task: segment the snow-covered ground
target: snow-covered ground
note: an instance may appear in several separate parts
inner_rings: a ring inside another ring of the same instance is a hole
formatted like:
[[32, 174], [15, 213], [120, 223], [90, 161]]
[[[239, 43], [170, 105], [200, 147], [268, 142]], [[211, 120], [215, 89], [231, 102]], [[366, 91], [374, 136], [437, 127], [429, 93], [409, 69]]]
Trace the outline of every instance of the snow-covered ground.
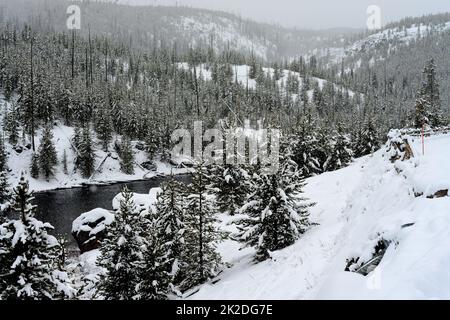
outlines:
[[[312, 220], [319, 224], [306, 233], [295, 245], [275, 253], [272, 260], [256, 264], [251, 263], [252, 250], [238, 251], [239, 246], [231, 241], [224, 243], [220, 248], [225, 260], [235, 265], [218, 276], [220, 281], [203, 285], [190, 299], [342, 299], [419, 299], [450, 298], [450, 251], [447, 246], [450, 241], [450, 197], [428, 199], [425, 194], [416, 198], [414, 190], [425, 190], [450, 189], [450, 134], [427, 138], [426, 144], [427, 154], [421, 155], [420, 141], [415, 141], [412, 146], [416, 157], [410, 161], [393, 164], [384, 156], [385, 151], [381, 150], [373, 155], [358, 160], [347, 168], [308, 179], [306, 195], [318, 203], [312, 210]], [[367, 276], [344, 271], [348, 259], [359, 256], [362, 261], [370, 259], [375, 246], [381, 238], [392, 242], [378, 267]]]

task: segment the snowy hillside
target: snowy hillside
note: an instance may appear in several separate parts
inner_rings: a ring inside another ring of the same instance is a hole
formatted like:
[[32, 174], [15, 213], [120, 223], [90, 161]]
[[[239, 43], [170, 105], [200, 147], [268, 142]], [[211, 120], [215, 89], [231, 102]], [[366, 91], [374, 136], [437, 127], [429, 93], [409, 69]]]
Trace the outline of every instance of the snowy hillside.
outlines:
[[[146, 153], [142, 148], [136, 148], [137, 142], [132, 142], [135, 160], [134, 167], [134, 174], [129, 175], [120, 171], [120, 159], [111, 143], [111, 145], [108, 152], [103, 151], [99, 142], [95, 149], [95, 167], [97, 171], [89, 178], [83, 178], [80, 173], [75, 171], [74, 162], [76, 156], [76, 152], [72, 146], [71, 140], [74, 134], [74, 128], [66, 126], [57, 121], [53, 131], [53, 138], [59, 162], [55, 171], [55, 176], [48, 180], [43, 178], [35, 179], [30, 176], [30, 166], [33, 153], [28, 141], [19, 143], [16, 147], [6, 143], [6, 150], [8, 154], [9, 182], [11, 186], [16, 186], [20, 178], [22, 172], [25, 172], [29, 180], [31, 190], [40, 191], [62, 188], [69, 188], [79, 186], [83, 184], [97, 184], [124, 181], [130, 181], [150, 178], [160, 174], [169, 174], [172, 172], [175, 174], [186, 172], [186, 170], [181, 168], [175, 168], [168, 164], [160, 161], [155, 161], [156, 170], [147, 170], [140, 165], [148, 160]], [[9, 107], [9, 103], [3, 100], [3, 96], [0, 94], [0, 125], [2, 123], [5, 110]], [[36, 133], [35, 143], [37, 151], [39, 147], [42, 129], [38, 129]], [[62, 161], [64, 152], [66, 152], [68, 173], [64, 174]], [[114, 137], [120, 140], [121, 136]]]
[[[250, 89], [255, 89], [257, 85], [256, 79], [250, 79], [249, 75], [251, 66], [246, 65], [230, 65], [233, 72], [233, 80], [241, 85]], [[296, 80], [298, 83], [298, 92], [300, 92], [304, 84], [304, 77], [301, 76], [300, 73], [283, 69], [280, 73], [280, 79], [275, 81], [283, 94], [285, 91], [289, 77]], [[212, 79], [212, 71], [205, 63], [196, 67], [197, 76], [202, 79], [208, 81]], [[317, 83], [319, 88], [323, 91], [325, 84], [329, 81], [315, 77], [311, 77], [310, 80]], [[263, 67], [262, 69], [267, 76], [273, 78], [275, 70], [273, 68]], [[179, 68], [193, 72], [193, 68], [187, 63], [178, 63]], [[307, 91], [310, 102], [312, 99], [314, 90], [312, 89]], [[334, 85], [334, 89], [337, 91], [347, 89], [341, 86]], [[352, 97], [356, 94], [352, 91], [348, 90], [349, 97]], [[295, 100], [299, 97], [296, 93], [291, 96]]]
[[[450, 163], [448, 159], [450, 147], [450, 133], [427, 138], [425, 155], [421, 154], [420, 138], [410, 143], [415, 156], [410, 160], [391, 163], [386, 149], [358, 160], [348, 168], [307, 179], [306, 195], [318, 203], [312, 210], [312, 220], [320, 224], [306, 233], [296, 244], [273, 254], [273, 259], [257, 264], [251, 263], [251, 250], [238, 251], [239, 246], [230, 240], [221, 246], [221, 252], [234, 266], [220, 275], [217, 283], [204, 285], [189, 298], [196, 299], [366, 299], [378, 298], [389, 299], [414, 299], [449, 298], [450, 277], [448, 271], [450, 263], [450, 254], [447, 247], [450, 240], [450, 197], [432, 198], [439, 190], [441, 195], [450, 189]], [[366, 276], [353, 272], [345, 272], [348, 260], [359, 257], [359, 264], [364, 264], [372, 258], [376, 245], [382, 240], [389, 244], [379, 266]]]
[[312, 53], [320, 57], [328, 57], [330, 63], [341, 63], [342, 59], [361, 54], [367, 53], [384, 45], [388, 45], [390, 51], [395, 49], [396, 46], [401, 45], [408, 45], [414, 41], [431, 34], [435, 35], [445, 33], [450, 31], [450, 21], [445, 23], [437, 25], [424, 25], [426, 24], [415, 25], [405, 28], [395, 27], [397, 28], [386, 28], [355, 41], [346, 47], [333, 47], [322, 49], [313, 50]]

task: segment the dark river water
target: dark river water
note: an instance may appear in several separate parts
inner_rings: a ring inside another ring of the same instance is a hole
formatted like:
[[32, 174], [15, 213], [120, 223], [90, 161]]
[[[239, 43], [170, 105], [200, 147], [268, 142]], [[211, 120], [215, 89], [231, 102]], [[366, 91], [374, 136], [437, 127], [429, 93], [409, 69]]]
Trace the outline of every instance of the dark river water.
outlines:
[[[159, 187], [161, 183], [170, 178], [167, 177], [157, 177], [147, 180], [120, 183], [116, 183], [109, 185], [87, 186], [69, 189], [57, 190], [35, 193], [35, 197], [34, 204], [38, 206], [36, 215], [38, 219], [52, 224], [55, 229], [55, 235], [65, 236], [68, 241], [69, 245], [74, 245], [75, 241], [71, 235], [72, 223], [75, 219], [83, 213], [97, 208], [112, 209], [112, 199], [119, 193], [124, 186], [128, 186], [131, 191], [137, 193], [148, 194], [150, 189], [155, 187]], [[190, 183], [190, 175], [177, 175], [174, 179], [186, 183]]]

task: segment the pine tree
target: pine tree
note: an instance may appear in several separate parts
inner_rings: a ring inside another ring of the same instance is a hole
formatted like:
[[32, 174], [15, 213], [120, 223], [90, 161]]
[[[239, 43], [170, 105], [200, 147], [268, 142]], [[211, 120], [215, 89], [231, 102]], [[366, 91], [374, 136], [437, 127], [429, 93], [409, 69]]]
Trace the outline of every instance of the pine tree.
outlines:
[[211, 182], [210, 187], [213, 193], [216, 197], [216, 204], [221, 212], [227, 213], [233, 216], [241, 208], [248, 195], [250, 184], [250, 178], [248, 172], [243, 168], [237, 165], [227, 164], [223, 166], [221, 165], [215, 166], [216, 170], [211, 174]]
[[168, 294], [172, 291], [172, 276], [170, 272], [170, 262], [167, 255], [165, 243], [158, 232], [157, 221], [156, 217], [150, 214], [150, 218], [146, 225], [146, 235], [145, 233], [146, 248], [143, 254], [142, 265], [138, 271], [139, 277], [139, 282], [136, 288], [137, 292], [136, 299], [145, 300], [164, 300], [168, 298]]
[[353, 148], [356, 157], [361, 157], [372, 153], [379, 149], [380, 143], [378, 139], [378, 135], [376, 130], [373, 118], [369, 116], [367, 120], [366, 120], [362, 129], [358, 134], [357, 139]]
[[30, 172], [31, 177], [35, 179], [38, 179], [39, 177], [39, 157], [37, 153], [33, 153], [31, 161]]
[[430, 106], [429, 102], [425, 99], [421, 97], [419, 97], [416, 101], [414, 117], [414, 124], [416, 128], [420, 128], [428, 126], [431, 123], [430, 118]]
[[253, 191], [246, 204], [241, 208], [240, 213], [247, 216], [236, 221], [239, 231], [234, 237], [246, 246], [252, 246], [256, 248], [255, 261], [262, 261], [269, 258], [272, 251], [282, 249], [294, 243], [310, 226], [308, 209], [312, 204], [301, 196], [303, 188], [305, 184], [301, 177], [296, 164], [291, 159], [286, 159], [282, 161], [281, 166], [276, 174], [269, 175], [261, 173], [255, 177]]
[[73, 137], [74, 144], [78, 150], [77, 155], [75, 162], [76, 168], [81, 170], [82, 176], [88, 178], [94, 173], [95, 156], [92, 139], [90, 131], [89, 126], [85, 126], [80, 133], [79, 131], [76, 131], [74, 138]]
[[158, 140], [159, 140], [156, 133], [156, 130], [151, 128], [147, 128], [148, 131], [145, 138], [146, 150], [148, 157], [148, 158], [151, 162], [154, 158], [158, 149]]
[[63, 155], [62, 161], [63, 169], [63, 173], [67, 175], [68, 175], [68, 169], [67, 154], [66, 150], [64, 150]]
[[108, 152], [108, 146], [112, 139], [113, 127], [111, 115], [109, 108], [109, 106], [105, 105], [101, 105], [98, 110], [95, 129], [99, 140], [102, 141], [103, 149], [106, 152]]
[[182, 260], [183, 256], [185, 241], [184, 237], [186, 228], [184, 218], [184, 198], [186, 186], [172, 178], [167, 183], [161, 184], [162, 192], [158, 195], [155, 212], [156, 222], [156, 231], [157, 237], [161, 242], [165, 252], [165, 257], [168, 268], [166, 271], [171, 278], [171, 282], [176, 285], [180, 283], [187, 268], [186, 263]]
[[332, 143], [330, 137], [330, 131], [326, 127], [322, 127], [317, 130], [316, 135], [316, 141], [315, 145], [316, 147], [313, 153], [314, 157], [318, 161], [319, 165], [319, 173], [326, 171], [327, 162], [332, 152]]
[[313, 127], [306, 119], [301, 119], [300, 126], [289, 138], [289, 145], [286, 151], [288, 157], [292, 159], [298, 166], [298, 167], [303, 173], [305, 177], [320, 173], [320, 165], [316, 150], [318, 149], [317, 137]]
[[200, 163], [195, 165], [195, 172], [193, 175], [192, 183], [189, 187], [189, 192], [185, 209], [185, 221], [186, 225], [185, 240], [186, 241], [183, 260], [187, 263], [188, 267], [186, 271], [185, 278], [181, 285], [182, 290], [188, 289], [200, 284], [217, 275], [221, 265], [221, 258], [219, 254], [216, 250], [217, 244], [223, 239], [224, 235], [216, 226], [215, 210], [211, 201], [207, 196], [207, 189], [208, 177], [204, 164]]
[[3, 137], [0, 133], [0, 172], [5, 171], [8, 169], [7, 164], [7, 155]]
[[129, 139], [128, 138], [124, 138], [120, 147], [120, 156], [121, 160], [120, 165], [122, 172], [129, 175], [134, 174], [134, 157], [132, 145]]
[[0, 171], [0, 205], [3, 204], [7, 204], [11, 199], [11, 193], [9, 189], [10, 188], [6, 171]]
[[38, 152], [38, 157], [40, 172], [42, 172], [45, 178], [47, 179], [50, 177], [54, 176], [54, 167], [58, 164], [57, 153], [53, 141], [52, 142], [53, 137], [52, 130], [50, 126], [46, 126], [43, 131]]
[[39, 300], [71, 298], [74, 293], [68, 275], [59, 264], [60, 245], [55, 237], [48, 234], [53, 228], [50, 224], [41, 222], [34, 217], [36, 207], [32, 203], [33, 197], [23, 173], [15, 192], [13, 209], [19, 216], [19, 220], [11, 220], [0, 226], [0, 279], [0, 300]]
[[5, 128], [8, 133], [8, 140], [11, 145], [15, 145], [18, 143], [19, 139], [19, 123], [17, 115], [17, 111], [14, 104], [13, 103], [12, 111], [8, 112], [5, 118]]
[[338, 128], [332, 140], [331, 152], [324, 166], [324, 171], [332, 171], [340, 169], [347, 166], [352, 160], [353, 151], [351, 149], [351, 143], [349, 137], [343, 133], [341, 128]]
[[143, 256], [142, 252], [145, 245], [143, 234], [141, 218], [135, 209], [135, 205], [132, 199], [133, 195], [126, 187], [122, 190], [122, 199], [120, 202], [120, 207], [115, 214], [115, 219], [108, 233], [101, 246], [101, 255], [98, 260], [98, 266], [106, 269], [106, 273], [101, 276], [98, 285], [98, 294], [106, 300], [125, 300], [138, 299], [138, 285], [140, 281], [140, 276], [138, 270], [141, 270], [143, 263]]
[[436, 65], [434, 59], [429, 60], [424, 69], [423, 74], [425, 79], [424, 80], [420, 94], [420, 98], [426, 100], [429, 113], [429, 124], [435, 127], [443, 125], [443, 117], [441, 105], [440, 96], [439, 84], [437, 79], [436, 70]]

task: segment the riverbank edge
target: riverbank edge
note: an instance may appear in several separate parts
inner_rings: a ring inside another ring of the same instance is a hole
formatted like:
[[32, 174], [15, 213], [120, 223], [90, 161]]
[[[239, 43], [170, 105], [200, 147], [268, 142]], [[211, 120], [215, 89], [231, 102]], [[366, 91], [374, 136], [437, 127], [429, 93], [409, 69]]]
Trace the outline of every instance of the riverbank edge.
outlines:
[[[132, 183], [136, 182], [149, 181], [154, 179], [168, 177], [172, 175], [170, 174], [158, 173], [153, 176], [148, 178], [138, 179], [131, 179], [107, 180], [87, 182], [83, 182], [78, 184], [74, 184], [70, 186], [45, 189], [40, 190], [32, 192], [35, 194], [40, 194], [53, 191], [69, 190], [71, 189], [84, 188], [94, 186], [107, 186], [122, 183]], [[185, 172], [183, 172], [172, 174], [174, 177], [178, 177], [187, 176], [192, 173], [189, 169]]]

